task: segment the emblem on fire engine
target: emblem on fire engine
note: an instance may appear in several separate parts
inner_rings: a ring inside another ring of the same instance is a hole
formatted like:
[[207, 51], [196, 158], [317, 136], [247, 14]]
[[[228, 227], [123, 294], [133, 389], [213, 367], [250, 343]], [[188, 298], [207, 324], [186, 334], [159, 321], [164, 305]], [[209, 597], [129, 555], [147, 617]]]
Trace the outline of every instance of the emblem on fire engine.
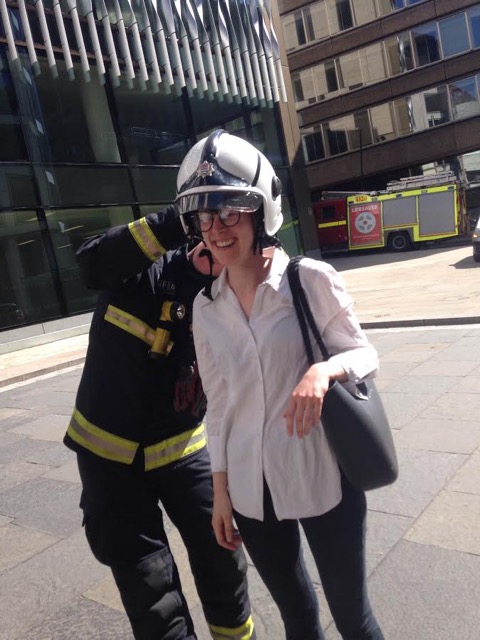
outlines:
[[198, 167], [196, 172], [198, 177], [204, 178], [212, 175], [214, 171], [214, 167], [212, 164], [205, 160]]

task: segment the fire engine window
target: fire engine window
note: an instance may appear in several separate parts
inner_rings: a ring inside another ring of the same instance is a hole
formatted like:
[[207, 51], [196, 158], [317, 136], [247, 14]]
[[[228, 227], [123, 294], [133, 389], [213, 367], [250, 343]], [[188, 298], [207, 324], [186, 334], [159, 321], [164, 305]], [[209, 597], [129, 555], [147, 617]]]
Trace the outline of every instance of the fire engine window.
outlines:
[[322, 221], [327, 222], [332, 220], [335, 219], [336, 215], [336, 211], [334, 206], [332, 205], [328, 206], [327, 204], [327, 206], [323, 206], [321, 212], [321, 217]]

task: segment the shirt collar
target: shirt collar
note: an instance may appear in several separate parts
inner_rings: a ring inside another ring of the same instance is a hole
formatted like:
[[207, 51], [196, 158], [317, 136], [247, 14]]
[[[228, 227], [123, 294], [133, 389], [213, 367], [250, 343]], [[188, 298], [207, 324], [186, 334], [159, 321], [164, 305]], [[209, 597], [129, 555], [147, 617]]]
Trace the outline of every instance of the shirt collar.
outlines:
[[[285, 251], [281, 248], [275, 248], [269, 272], [264, 282], [277, 291], [279, 288], [280, 282], [288, 264], [289, 258]], [[229, 287], [227, 280], [227, 272], [225, 268], [223, 268], [220, 274], [213, 284], [212, 287], [212, 298], [214, 299], [220, 293], [224, 293]]]

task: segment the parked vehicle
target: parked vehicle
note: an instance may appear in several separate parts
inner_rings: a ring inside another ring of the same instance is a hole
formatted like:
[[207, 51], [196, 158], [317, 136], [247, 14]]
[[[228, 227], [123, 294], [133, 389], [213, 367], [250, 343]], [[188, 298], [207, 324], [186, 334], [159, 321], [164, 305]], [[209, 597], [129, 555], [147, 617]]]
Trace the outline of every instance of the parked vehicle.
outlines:
[[417, 177], [389, 183], [385, 192], [349, 194], [338, 192], [324, 192], [327, 198], [312, 205], [318, 229], [319, 243], [322, 250], [347, 248], [351, 250], [381, 248], [386, 247], [392, 251], [405, 251], [418, 243], [452, 237], [466, 232], [465, 200], [463, 190], [457, 183], [453, 172], [444, 172], [431, 177]]
[[26, 321], [25, 315], [23, 311], [16, 303], [12, 302], [6, 303], [0, 303], [0, 330], [5, 329], [12, 328], [18, 326], [24, 325]]
[[473, 258], [475, 262], [480, 262], [480, 218], [476, 225], [472, 235], [473, 253]]

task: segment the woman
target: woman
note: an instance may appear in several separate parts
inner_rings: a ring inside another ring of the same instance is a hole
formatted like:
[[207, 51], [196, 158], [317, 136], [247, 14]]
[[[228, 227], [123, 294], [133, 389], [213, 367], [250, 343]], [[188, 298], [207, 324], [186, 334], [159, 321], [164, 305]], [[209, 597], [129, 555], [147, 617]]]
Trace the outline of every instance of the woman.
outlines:
[[[224, 268], [210, 289], [195, 298], [193, 324], [198, 363], [208, 402], [206, 417], [214, 481], [214, 506], [212, 522], [218, 544], [232, 550], [243, 541], [257, 569], [281, 611], [288, 640], [323, 640], [315, 591], [305, 567], [300, 545], [299, 522], [303, 529], [317, 565], [327, 600], [341, 637], [350, 640], [383, 640], [383, 636], [373, 614], [367, 597], [364, 547], [366, 508], [365, 496], [351, 487], [341, 473], [327, 442], [320, 420], [322, 401], [331, 380], [354, 383], [376, 372], [378, 364], [376, 353], [368, 342], [351, 309], [352, 303], [337, 272], [325, 263], [307, 259], [300, 264], [300, 278], [332, 358], [309, 367], [285, 271], [289, 259], [278, 246], [267, 246], [281, 225], [280, 183], [267, 159], [249, 143], [219, 130], [200, 142], [187, 155], [178, 173], [176, 205], [189, 234], [201, 233], [207, 249]], [[234, 530], [233, 517], [239, 531]]]

